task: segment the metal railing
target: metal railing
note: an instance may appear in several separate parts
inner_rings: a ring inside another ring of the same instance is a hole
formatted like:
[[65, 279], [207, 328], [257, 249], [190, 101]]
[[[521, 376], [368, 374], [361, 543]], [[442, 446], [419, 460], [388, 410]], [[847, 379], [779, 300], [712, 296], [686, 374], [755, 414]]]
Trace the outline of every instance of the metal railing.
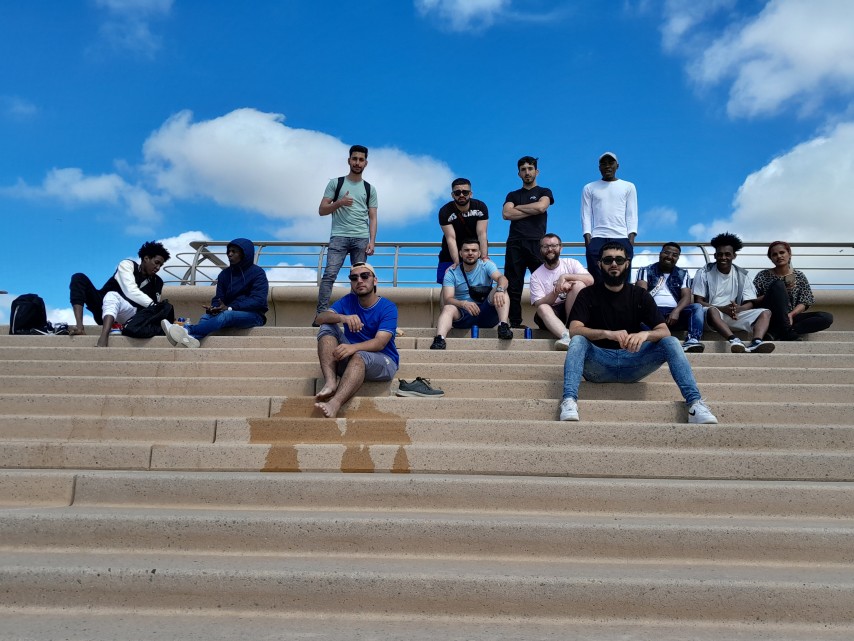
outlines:
[[[254, 243], [256, 249], [255, 262], [267, 271], [270, 284], [276, 286], [311, 285], [320, 286], [328, 243], [273, 241], [259, 241]], [[397, 243], [376, 243], [374, 256], [368, 257], [383, 286], [404, 287], [435, 286], [437, 259], [440, 243], [401, 242]], [[793, 266], [805, 273], [814, 288], [854, 288], [854, 242], [842, 243], [792, 243]], [[228, 263], [225, 253], [228, 241], [192, 241], [193, 252], [178, 252], [160, 273], [168, 285], [208, 285], [214, 283], [218, 274]], [[711, 246], [690, 241], [677, 241], [683, 247], [679, 265], [691, 271], [713, 260]], [[735, 263], [753, 273], [772, 266], [766, 255], [767, 243], [746, 243]], [[633, 270], [656, 261], [662, 242], [637, 242], [635, 248]], [[572, 257], [586, 265], [583, 243], [563, 243], [562, 257]], [[490, 243], [490, 257], [503, 272], [505, 243]], [[344, 279], [347, 272], [345, 268], [340, 275]]]

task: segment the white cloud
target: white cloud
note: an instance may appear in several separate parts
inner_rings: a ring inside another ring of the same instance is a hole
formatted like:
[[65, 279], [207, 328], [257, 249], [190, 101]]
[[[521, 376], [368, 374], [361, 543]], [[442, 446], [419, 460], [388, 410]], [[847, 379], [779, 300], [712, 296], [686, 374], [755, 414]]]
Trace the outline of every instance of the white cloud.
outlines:
[[727, 230], [754, 241], [767, 242], [782, 238], [792, 242], [827, 242], [829, 229], [836, 239], [854, 238], [854, 217], [850, 216], [851, 198], [851, 186], [854, 181], [854, 121], [839, 124], [825, 134], [801, 144], [775, 159], [759, 170], [747, 177], [735, 196], [733, 214], [727, 219], [714, 220], [710, 225], [695, 225], [689, 230], [693, 237], [706, 241], [715, 234]]
[[271, 285], [272, 286], [315, 284], [318, 282], [318, 273], [316, 269], [308, 268], [300, 263], [290, 265], [285, 262], [281, 262], [274, 267], [267, 270], [267, 275]]
[[161, 38], [151, 31], [151, 21], [169, 15], [174, 0], [95, 0], [96, 6], [106, 10], [107, 15], [100, 27], [100, 34], [105, 43], [115, 49], [126, 50], [146, 58], [152, 58], [161, 47]]
[[[194, 123], [190, 112], [184, 111], [172, 117], [144, 143], [144, 153], [147, 172], [159, 189], [176, 199], [210, 199], [222, 205], [252, 210], [284, 223], [278, 237], [289, 240], [317, 240], [328, 238], [330, 218], [318, 216], [317, 209], [329, 178], [346, 173], [349, 145], [325, 133], [285, 126], [282, 115], [262, 112], [252, 109], [239, 109], [219, 118]], [[432, 212], [435, 201], [444, 195], [453, 176], [446, 164], [429, 157], [414, 156], [393, 148], [370, 148], [368, 167], [364, 176], [378, 192], [381, 228], [402, 225]]]
[[674, 208], [663, 206], [657, 206], [639, 214], [640, 228], [639, 232], [642, 237], [650, 236], [649, 232], [655, 229], [655, 233], [674, 227], [678, 220], [678, 214]]
[[[665, 5], [665, 20], [662, 28], [664, 47], [670, 49], [686, 44], [685, 53], [690, 56], [689, 68], [691, 75], [699, 84], [709, 86], [731, 81], [727, 110], [732, 117], [751, 117], [773, 114], [786, 107], [796, 106], [805, 112], [815, 111], [834, 96], [850, 96], [854, 88], [854, 40], [851, 36], [854, 19], [854, 3], [849, 0], [770, 0], [758, 14], [748, 19], [728, 15], [729, 25], [722, 29], [703, 24], [708, 18], [722, 9], [738, 6], [728, 0], [714, 0], [704, 3], [693, 3], [688, 0], [669, 0]], [[710, 40], [700, 52], [693, 50], [689, 33], [693, 31]], [[718, 29], [713, 36], [710, 29]]]
[[20, 97], [11, 95], [4, 95], [0, 97], [0, 113], [8, 119], [20, 121], [31, 119], [37, 115], [39, 111], [38, 107], [31, 102]]
[[510, 7], [511, 0], [415, 0], [415, 7], [422, 16], [433, 15], [442, 21], [451, 30], [456, 31], [477, 30], [487, 28]]

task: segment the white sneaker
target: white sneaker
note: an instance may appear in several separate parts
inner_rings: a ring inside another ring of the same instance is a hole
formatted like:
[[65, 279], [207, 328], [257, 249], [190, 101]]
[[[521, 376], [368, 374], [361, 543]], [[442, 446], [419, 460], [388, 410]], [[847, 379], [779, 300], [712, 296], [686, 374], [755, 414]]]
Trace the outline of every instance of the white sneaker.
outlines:
[[746, 348], [742, 341], [738, 337], [734, 337], [729, 340], [730, 348], [730, 353], [746, 353]]
[[170, 328], [174, 325], [166, 319], [162, 319], [160, 324], [163, 331], [166, 337], [172, 346], [176, 346], [177, 342], [174, 340], [170, 334]]
[[689, 337], [683, 342], [682, 347], [684, 352], [689, 353], [702, 353], [706, 347], [698, 339]]
[[717, 418], [713, 415], [703, 400], [697, 400], [688, 408], [688, 423], [695, 424], [717, 424], [718, 422]]
[[555, 350], [560, 351], [567, 351], [570, 343], [571, 339], [568, 333], [558, 339], [554, 344]]
[[169, 330], [168, 335], [174, 346], [190, 348], [200, 348], [200, 342], [196, 339], [188, 334], [187, 330], [183, 326], [172, 324]]
[[576, 400], [571, 398], [564, 398], [560, 404], [560, 421], [578, 421], [579, 419], [578, 409]]

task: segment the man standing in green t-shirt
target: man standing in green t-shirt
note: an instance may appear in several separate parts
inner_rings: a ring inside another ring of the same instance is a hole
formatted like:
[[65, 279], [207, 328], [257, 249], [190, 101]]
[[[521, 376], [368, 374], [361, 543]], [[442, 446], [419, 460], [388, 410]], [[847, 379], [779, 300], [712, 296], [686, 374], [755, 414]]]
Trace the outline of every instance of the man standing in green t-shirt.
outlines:
[[316, 313], [320, 314], [329, 308], [329, 301], [334, 283], [348, 253], [351, 265], [360, 262], [365, 262], [367, 256], [373, 255], [377, 229], [377, 194], [370, 184], [363, 180], [362, 174], [368, 163], [367, 159], [368, 149], [361, 145], [355, 145], [350, 148], [348, 162], [350, 170], [346, 177], [330, 179], [319, 207], [319, 216], [333, 215], [330, 241], [328, 246], [326, 267], [321, 280]]

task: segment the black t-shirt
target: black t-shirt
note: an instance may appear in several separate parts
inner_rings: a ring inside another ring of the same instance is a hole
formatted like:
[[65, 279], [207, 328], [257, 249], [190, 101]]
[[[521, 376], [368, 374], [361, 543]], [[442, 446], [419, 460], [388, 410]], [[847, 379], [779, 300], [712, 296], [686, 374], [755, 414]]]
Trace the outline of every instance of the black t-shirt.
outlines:
[[[547, 232], [547, 213], [539, 215], [531, 216], [518, 220], [511, 221], [509, 230], [508, 239], [531, 239], [540, 240]], [[521, 188], [506, 195], [505, 203], [511, 203], [515, 206], [535, 203], [545, 196], [549, 198], [550, 204], [554, 204], [553, 194], [549, 188], [536, 186], [530, 189]]]
[[[477, 239], [476, 225], [479, 220], [488, 220], [488, 209], [485, 203], [476, 199], [471, 199], [468, 212], [460, 212], [454, 201], [450, 201], [440, 208], [438, 216], [440, 226], [451, 224], [455, 233], [458, 251], [466, 238]], [[439, 255], [439, 262], [451, 262], [451, 256], [448, 249], [447, 241], [443, 233], [442, 245]]]
[[[652, 297], [646, 290], [627, 283], [619, 292], [613, 292], [600, 283], [591, 287], [586, 287], [580, 291], [570, 313], [569, 321], [578, 320], [588, 328], [614, 331], [625, 330], [630, 334], [637, 333], [643, 330], [642, 323], [651, 329], [665, 322]], [[616, 341], [606, 340], [592, 341], [599, 347], [610, 349], [620, 349], [619, 345]]]

